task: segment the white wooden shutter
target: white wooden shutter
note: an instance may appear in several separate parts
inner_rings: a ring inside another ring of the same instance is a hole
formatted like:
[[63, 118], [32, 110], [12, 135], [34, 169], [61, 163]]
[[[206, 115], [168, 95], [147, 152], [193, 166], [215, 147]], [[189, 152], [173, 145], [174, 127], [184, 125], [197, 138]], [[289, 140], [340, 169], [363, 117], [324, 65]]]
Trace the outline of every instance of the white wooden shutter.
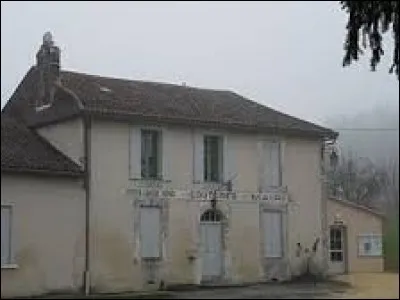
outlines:
[[139, 179], [142, 177], [141, 174], [141, 131], [140, 127], [134, 126], [133, 125], [130, 129], [129, 162], [129, 166], [130, 178], [133, 179]]
[[160, 258], [160, 241], [161, 243], [160, 234], [160, 207], [140, 207], [140, 234], [141, 256], [143, 258]]
[[237, 179], [236, 154], [236, 149], [231, 136], [229, 136], [225, 135], [223, 139], [223, 176], [224, 182], [229, 181], [227, 180], [232, 180], [232, 183], [234, 186]]
[[257, 147], [258, 163], [258, 167], [257, 165], [258, 171], [258, 186], [260, 191], [263, 191], [264, 188], [265, 172], [264, 154], [263, 147], [263, 143], [261, 140], [257, 142]]
[[266, 211], [268, 212], [263, 212], [262, 217], [263, 230], [264, 238], [264, 256], [270, 258], [278, 258], [282, 257], [283, 250], [282, 247], [282, 213], [278, 212], [270, 212]]
[[281, 154], [280, 143], [275, 141], [262, 141], [259, 147], [260, 155], [260, 177], [262, 191], [266, 191], [268, 187], [277, 187], [281, 185]]
[[11, 261], [11, 254], [10, 249], [11, 249], [10, 245], [11, 241], [10, 231], [11, 227], [11, 208], [7, 207], [1, 207], [1, 265], [5, 265], [10, 263]]
[[170, 180], [170, 175], [171, 170], [170, 166], [173, 150], [173, 142], [172, 133], [169, 129], [165, 128], [164, 127], [162, 131], [162, 135], [161, 139], [162, 143], [160, 154], [160, 158], [162, 162], [162, 178], [165, 180]]
[[200, 133], [196, 132], [194, 134], [194, 179], [196, 183], [200, 183], [204, 181], [204, 135]]
[[280, 152], [280, 143], [275, 141], [274, 142], [270, 142], [270, 170], [271, 176], [270, 174], [271, 180], [270, 185], [276, 187], [281, 185], [281, 181], [280, 176], [281, 178], [281, 174], [280, 165], [281, 167], [280, 161], [281, 157]]

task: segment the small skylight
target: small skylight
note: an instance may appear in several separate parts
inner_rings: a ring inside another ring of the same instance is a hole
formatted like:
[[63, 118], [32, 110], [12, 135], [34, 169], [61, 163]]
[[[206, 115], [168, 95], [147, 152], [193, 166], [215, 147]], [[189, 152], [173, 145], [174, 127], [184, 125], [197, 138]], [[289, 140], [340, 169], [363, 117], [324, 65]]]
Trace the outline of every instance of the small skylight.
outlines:
[[99, 86], [100, 91], [103, 92], [105, 92], [108, 93], [113, 91], [107, 87], [103, 86]]

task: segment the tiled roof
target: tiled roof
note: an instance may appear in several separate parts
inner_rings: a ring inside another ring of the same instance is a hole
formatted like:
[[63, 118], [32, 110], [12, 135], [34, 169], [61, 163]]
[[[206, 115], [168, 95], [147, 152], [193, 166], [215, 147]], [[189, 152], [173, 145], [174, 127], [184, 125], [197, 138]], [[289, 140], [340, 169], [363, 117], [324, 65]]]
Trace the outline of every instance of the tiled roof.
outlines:
[[31, 129], [29, 129], [17, 121], [5, 116], [2, 113], [1, 120], [1, 171], [22, 172], [30, 172], [47, 173], [63, 175], [79, 175], [83, 173], [80, 167], [52, 146]]
[[260, 131], [271, 131], [283, 133], [304, 134], [322, 137], [336, 137], [337, 133], [331, 130], [277, 111], [248, 99], [230, 91], [203, 89], [179, 85], [102, 77], [67, 71], [61, 71], [61, 81], [62, 87], [56, 92], [55, 101], [51, 108], [38, 113], [34, 109], [38, 76], [36, 67], [32, 67], [24, 81], [6, 106], [4, 112], [9, 113], [26, 121], [28, 125], [58, 120], [68, 116], [84, 112], [90, 115], [124, 118], [128, 120], [143, 118], [150, 121], [219, 126], [228, 128], [243, 129], [250, 129]]

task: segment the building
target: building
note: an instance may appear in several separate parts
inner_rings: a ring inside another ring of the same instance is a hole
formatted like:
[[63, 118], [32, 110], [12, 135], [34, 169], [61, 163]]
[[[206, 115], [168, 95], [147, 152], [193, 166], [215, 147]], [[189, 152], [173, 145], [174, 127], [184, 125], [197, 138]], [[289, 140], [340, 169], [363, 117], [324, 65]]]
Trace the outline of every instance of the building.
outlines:
[[[33, 135], [68, 161], [80, 177], [79, 186], [70, 178], [59, 179], [60, 183], [29, 173], [42, 184], [43, 199], [21, 187], [27, 185], [24, 174], [13, 175], [15, 183], [2, 192], [2, 213], [12, 203], [10, 228], [17, 231], [11, 244], [13, 263], [18, 269], [2, 269], [1, 295], [29, 295], [54, 291], [83, 289], [87, 292], [116, 292], [159, 288], [176, 284], [224, 283], [287, 280], [303, 273], [308, 268], [321, 275], [329, 273], [329, 208], [324, 180], [325, 143], [336, 140], [336, 132], [273, 110], [232, 92], [201, 89], [185, 86], [108, 78], [60, 70], [60, 50], [55, 46], [50, 34], [46, 34], [37, 56], [37, 63], [28, 72], [2, 111], [2, 116], [12, 119]], [[52, 215], [51, 219], [37, 218], [49, 233], [24, 248], [24, 232], [36, 237], [41, 235], [28, 221], [18, 219], [19, 212], [33, 194], [36, 208]], [[70, 184], [70, 195], [59, 193], [58, 184]], [[59, 239], [58, 230], [69, 238], [49, 246], [54, 235]], [[3, 166], [9, 158], [3, 156], [3, 140], [2, 136], [2, 180], [8, 176]], [[65, 206], [67, 212], [76, 211], [74, 216], [60, 215], [58, 208]], [[24, 262], [30, 259], [32, 265], [30, 274], [24, 273]], [[53, 212], [46, 204], [54, 197]], [[40, 161], [47, 161], [46, 157], [34, 157]], [[69, 264], [69, 268], [61, 268], [59, 264]], [[57, 251], [57, 247], [63, 247], [63, 253]], [[306, 264], [311, 252], [311, 263]], [[31, 155], [37, 153], [26, 148]]]

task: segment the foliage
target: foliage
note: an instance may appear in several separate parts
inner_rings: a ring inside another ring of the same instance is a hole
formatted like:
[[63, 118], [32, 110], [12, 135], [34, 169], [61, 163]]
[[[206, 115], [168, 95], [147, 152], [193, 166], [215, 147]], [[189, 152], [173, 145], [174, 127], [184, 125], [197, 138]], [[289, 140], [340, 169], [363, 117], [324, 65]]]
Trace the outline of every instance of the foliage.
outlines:
[[375, 71], [384, 53], [382, 42], [382, 35], [391, 28], [394, 42], [393, 64], [390, 68], [389, 73], [395, 73], [399, 79], [399, 1], [340, 1], [342, 8], [348, 15], [348, 20], [346, 28], [347, 32], [344, 49], [345, 49], [345, 55], [343, 61], [343, 66], [347, 66], [359, 59], [359, 55], [364, 53], [360, 45], [360, 34], [362, 38], [361, 43], [365, 50], [367, 47], [367, 40], [372, 55], [370, 61], [372, 71]]

